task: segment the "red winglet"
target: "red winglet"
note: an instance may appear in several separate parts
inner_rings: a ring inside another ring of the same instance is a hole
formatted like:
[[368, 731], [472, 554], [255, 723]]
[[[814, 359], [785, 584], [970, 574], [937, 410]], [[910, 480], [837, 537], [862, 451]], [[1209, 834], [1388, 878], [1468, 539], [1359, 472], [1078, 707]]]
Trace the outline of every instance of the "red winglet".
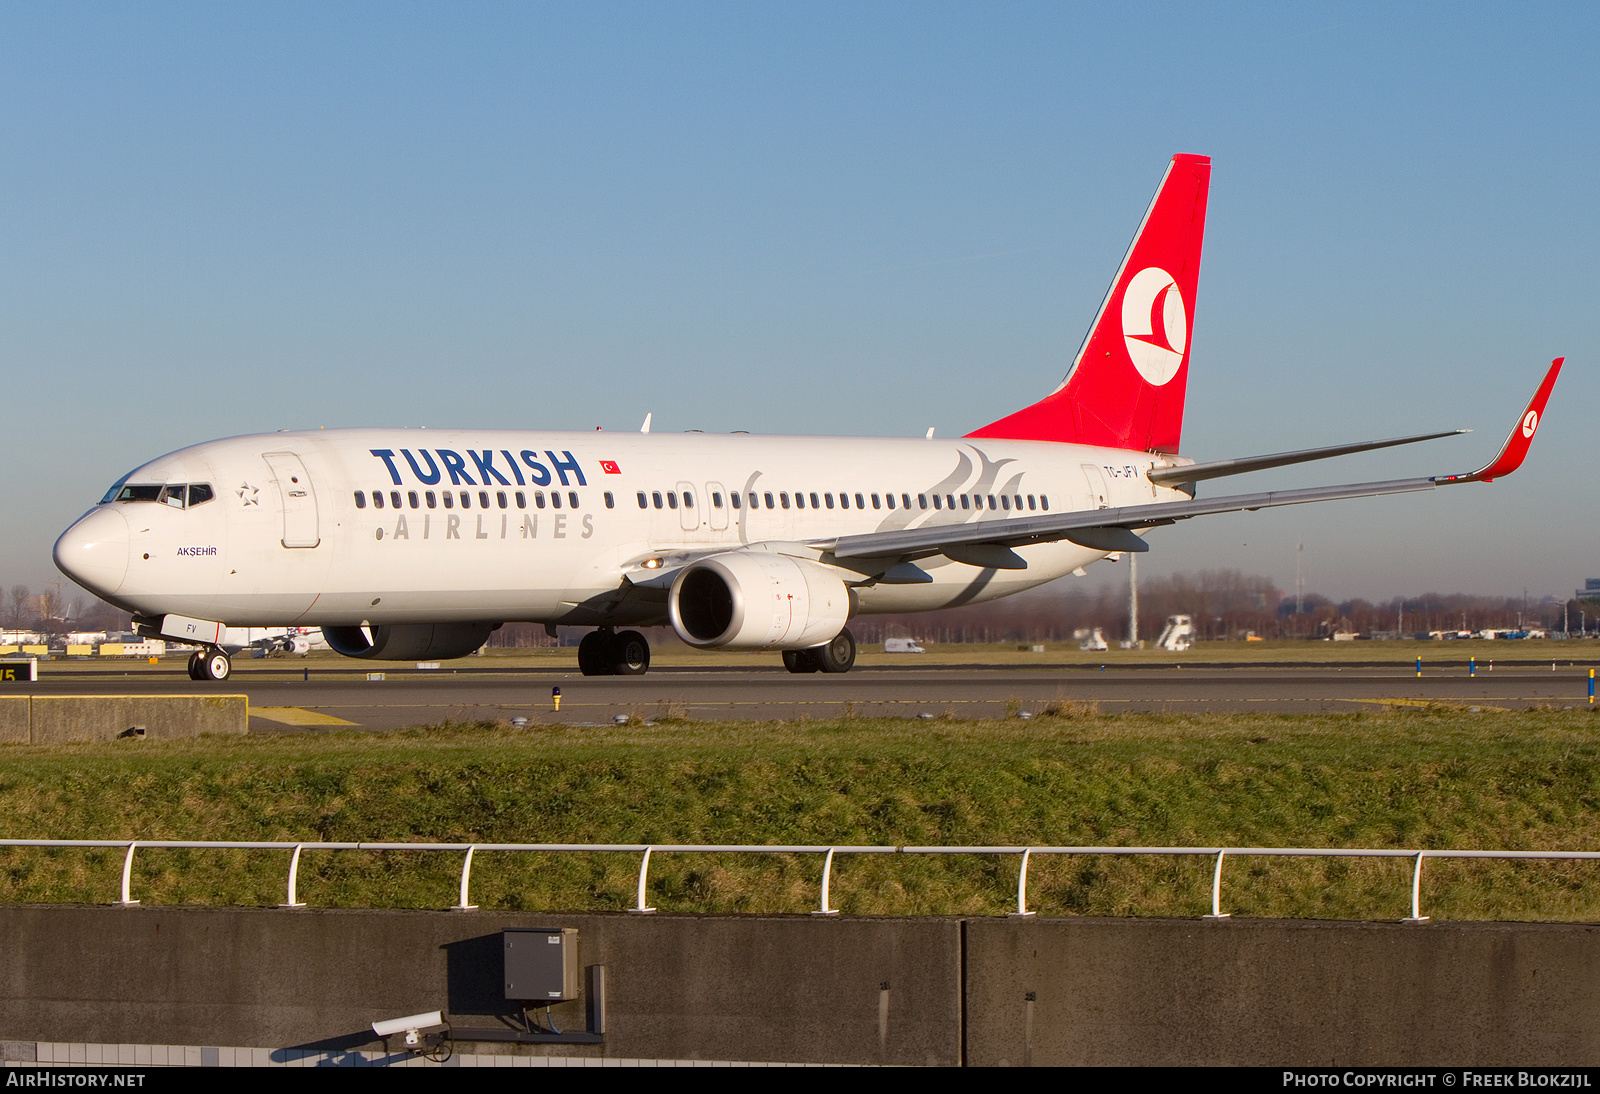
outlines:
[[1545, 407], [1565, 358], [1555, 358], [1542, 382], [1495, 459], [1481, 469], [1469, 475], [1443, 477], [1436, 481], [1443, 483], [1479, 481], [1488, 482], [1511, 473], [1521, 466], [1544, 414]]

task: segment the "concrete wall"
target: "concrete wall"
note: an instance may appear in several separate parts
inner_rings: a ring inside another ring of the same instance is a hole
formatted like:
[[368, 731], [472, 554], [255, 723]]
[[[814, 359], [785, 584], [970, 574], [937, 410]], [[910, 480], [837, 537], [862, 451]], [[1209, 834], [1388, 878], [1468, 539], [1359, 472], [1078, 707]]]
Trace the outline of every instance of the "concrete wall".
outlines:
[[72, 742], [106, 741], [118, 738], [133, 726], [145, 726], [148, 739], [169, 739], [210, 734], [245, 734], [248, 721], [248, 698], [243, 695], [212, 695], [178, 696], [0, 696], [0, 744], [52, 744]]
[[[496, 1047], [492, 1050], [638, 1058], [913, 1064], [1168, 1064], [1600, 1065], [1600, 927], [1555, 924], [1404, 924], [1273, 921], [635, 916], [317, 910], [0, 906], [0, 1037], [7, 1040], [354, 1048], [372, 1044], [370, 1021], [441, 1008], [457, 1026], [493, 1025], [502, 1017], [500, 928], [577, 926], [581, 963], [607, 966], [609, 1025], [604, 1046]], [[555, 1008], [560, 1028], [582, 1028], [582, 1003]]]
[[[461, 1026], [494, 1026], [509, 1009], [503, 998], [500, 930], [507, 926], [578, 927], [581, 963], [606, 965], [609, 1027], [604, 1047], [540, 1046], [538, 1051], [647, 1058], [934, 1064], [956, 1064], [960, 1045], [960, 929], [952, 920], [590, 916], [438, 912], [13, 906], [0, 909], [0, 1039], [27, 1041], [354, 1047], [373, 1043], [371, 1021], [440, 1009]], [[581, 1002], [554, 1008], [559, 1029], [583, 1029]]]
[[[1349, 923], [1267, 920], [981, 920], [968, 921], [968, 1056], [973, 1064], [1449, 1065], [1600, 1064], [1600, 928], [1586, 925], [1507, 923]], [[1030, 1049], [1028, 992], [1033, 993]]]
[[29, 742], [31, 727], [31, 698], [27, 696], [0, 696], [0, 744], [24, 744]]

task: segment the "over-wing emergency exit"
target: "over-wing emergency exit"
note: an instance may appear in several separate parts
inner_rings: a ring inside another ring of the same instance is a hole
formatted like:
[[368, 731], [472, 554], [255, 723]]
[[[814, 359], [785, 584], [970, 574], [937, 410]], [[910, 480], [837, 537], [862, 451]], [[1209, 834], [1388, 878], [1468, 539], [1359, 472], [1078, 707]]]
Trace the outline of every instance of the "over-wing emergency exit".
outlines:
[[1446, 436], [1455, 431], [1200, 463], [1179, 453], [1210, 172], [1208, 157], [1174, 156], [1065, 380], [1042, 400], [956, 440], [487, 430], [338, 429], [238, 437], [182, 448], [125, 474], [55, 545], [57, 567], [87, 589], [134, 614], [140, 632], [196, 643], [191, 676], [222, 680], [230, 672], [227, 627], [317, 627], [330, 647], [349, 657], [385, 660], [456, 658], [476, 650], [505, 621], [591, 627], [577, 654], [584, 674], [641, 674], [649, 668], [650, 646], [635, 627], [669, 624], [690, 646], [780, 651], [791, 672], [847, 672], [856, 656], [848, 621], [860, 614], [930, 610], [995, 599], [1042, 584], [1116, 552], [1145, 551], [1148, 530], [1201, 515], [1487, 482], [1516, 470], [1528, 451], [1562, 362], [1554, 361], [1500, 453], [1476, 472], [1201, 499], [1196, 484], [1215, 478]]

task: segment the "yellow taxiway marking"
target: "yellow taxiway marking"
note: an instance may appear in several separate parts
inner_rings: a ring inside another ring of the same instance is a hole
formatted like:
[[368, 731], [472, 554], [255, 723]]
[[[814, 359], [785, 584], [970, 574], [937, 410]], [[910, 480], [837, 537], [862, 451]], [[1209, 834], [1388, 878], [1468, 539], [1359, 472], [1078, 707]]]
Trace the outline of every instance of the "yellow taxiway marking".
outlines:
[[250, 711], [251, 715], [290, 725], [335, 725], [342, 726], [357, 725], [357, 723], [330, 715], [297, 707], [257, 707]]

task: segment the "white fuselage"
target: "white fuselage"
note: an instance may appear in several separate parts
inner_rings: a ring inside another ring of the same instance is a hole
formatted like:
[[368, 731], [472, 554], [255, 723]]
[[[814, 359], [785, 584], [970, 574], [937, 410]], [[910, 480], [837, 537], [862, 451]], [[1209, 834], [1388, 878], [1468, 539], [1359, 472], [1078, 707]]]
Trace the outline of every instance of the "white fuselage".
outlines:
[[[122, 493], [150, 497], [152, 484], [209, 484], [209, 501], [111, 500], [98, 505], [63, 535], [55, 553], [64, 570], [103, 598], [145, 617], [173, 613], [237, 626], [344, 625], [473, 621], [643, 625], [667, 621], [659, 602], [616, 602], [616, 591], [648, 560], [703, 554], [761, 543], [799, 544], [857, 534], [1181, 499], [1187, 495], [1149, 483], [1147, 469], [1173, 461], [1152, 454], [1047, 442], [440, 430], [348, 429], [239, 437], [193, 446], [144, 464], [125, 479]], [[932, 581], [868, 583], [856, 590], [858, 611], [874, 613], [925, 610], [993, 599], [1063, 576], [1106, 553], [1060, 541], [1018, 548], [1027, 568], [997, 570], [931, 556], [916, 563]]]

